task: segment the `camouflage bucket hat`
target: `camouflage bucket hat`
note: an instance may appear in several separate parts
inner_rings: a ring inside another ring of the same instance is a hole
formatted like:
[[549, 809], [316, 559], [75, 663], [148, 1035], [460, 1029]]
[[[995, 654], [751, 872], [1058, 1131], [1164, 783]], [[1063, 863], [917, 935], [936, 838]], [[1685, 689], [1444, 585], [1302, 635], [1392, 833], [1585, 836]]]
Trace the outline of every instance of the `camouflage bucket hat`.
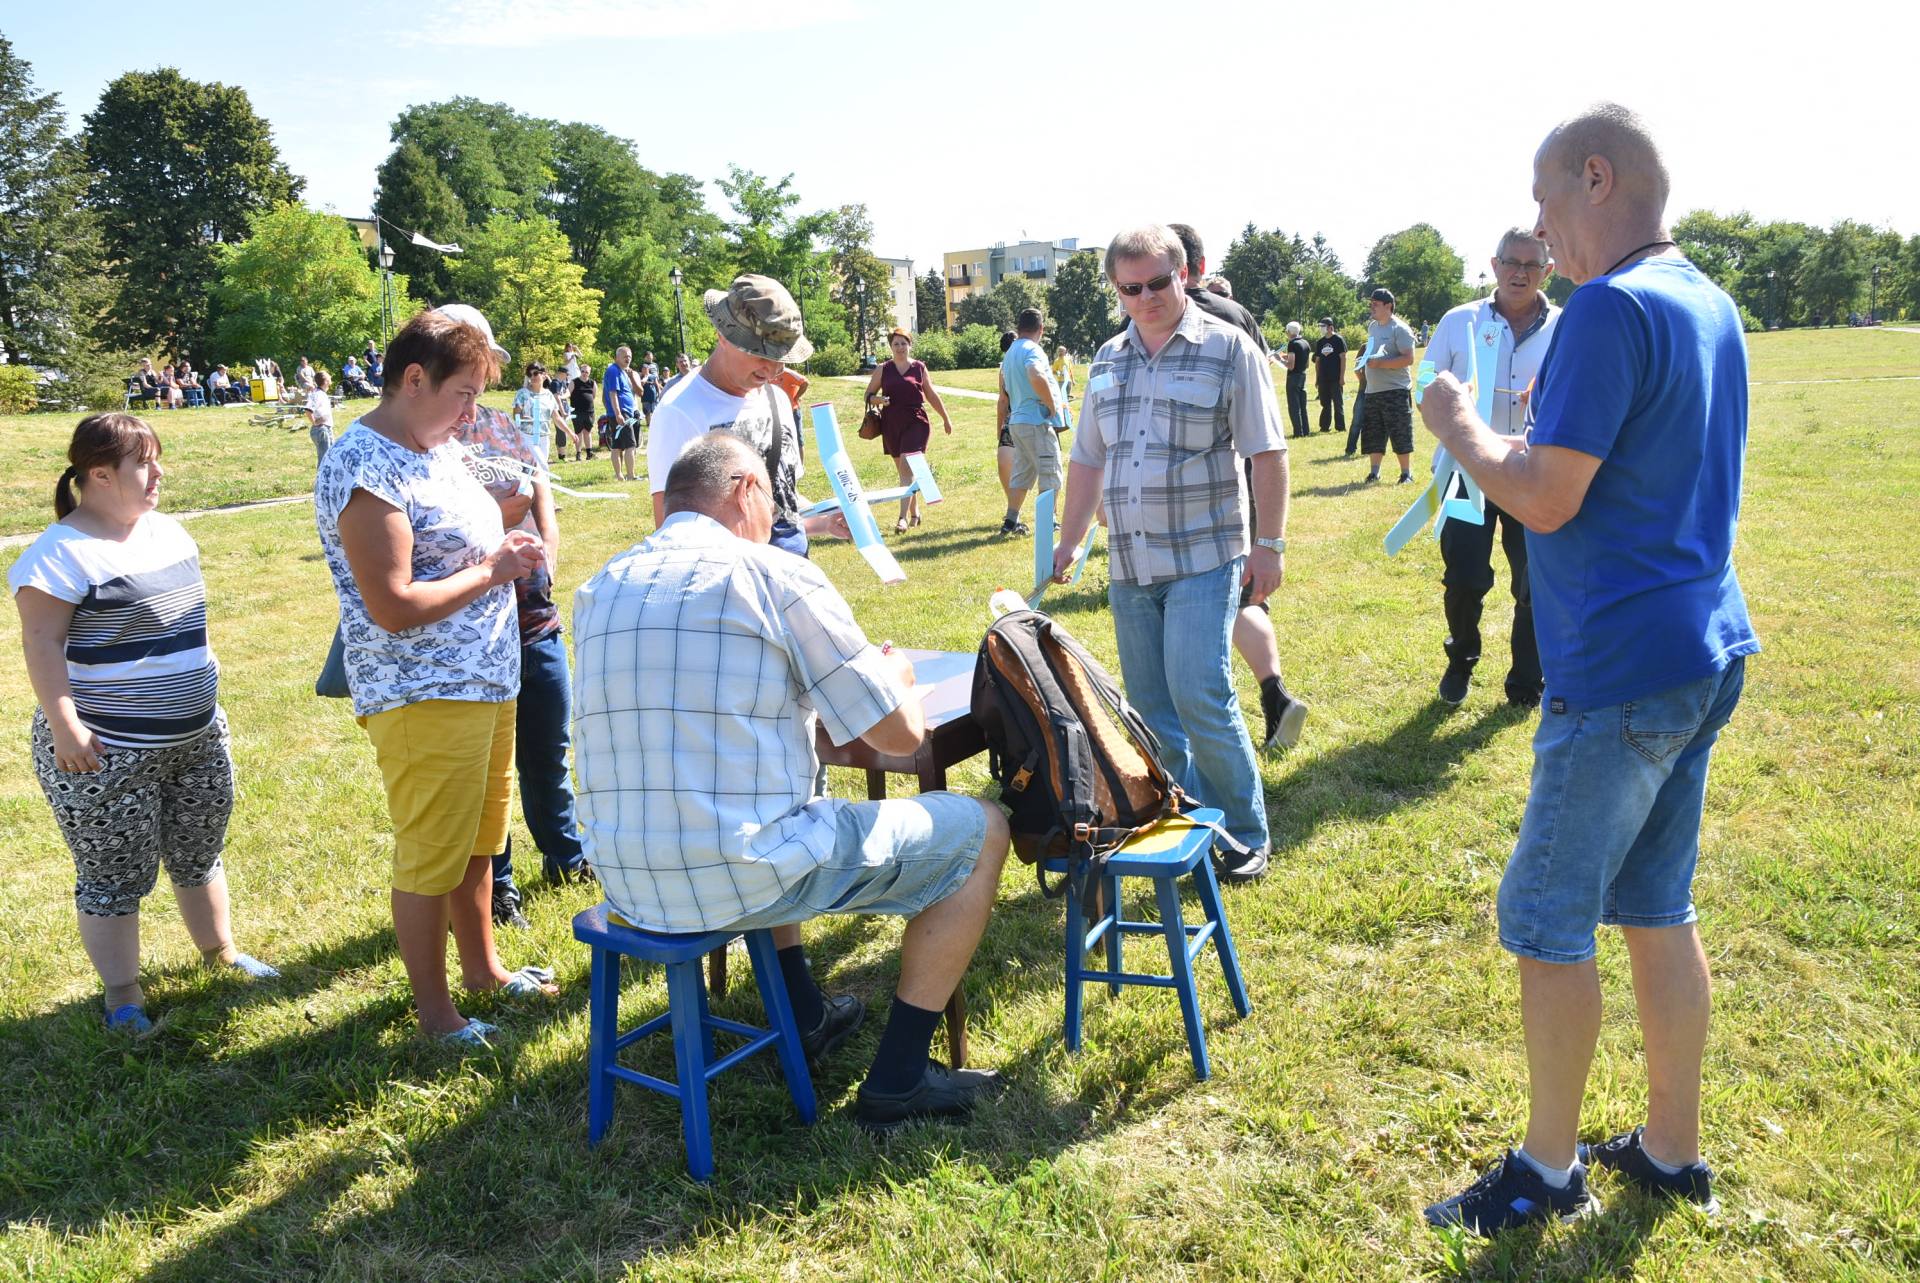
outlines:
[[804, 361], [812, 355], [812, 346], [803, 334], [800, 310], [789, 292], [776, 281], [764, 276], [748, 274], [736, 277], [727, 291], [709, 290], [702, 296], [705, 309], [720, 336], [749, 355], [793, 365]]

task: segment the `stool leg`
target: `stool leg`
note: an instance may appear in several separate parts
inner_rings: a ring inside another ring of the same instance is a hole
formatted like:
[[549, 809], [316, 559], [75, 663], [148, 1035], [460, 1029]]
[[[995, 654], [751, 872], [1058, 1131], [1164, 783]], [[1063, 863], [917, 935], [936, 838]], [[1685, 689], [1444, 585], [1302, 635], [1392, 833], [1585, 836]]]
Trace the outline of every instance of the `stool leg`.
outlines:
[[1202, 860], [1194, 869], [1196, 889], [1208, 919], [1216, 924], [1213, 939], [1228, 989], [1236, 1010], [1241, 1017], [1249, 1016], [1251, 1007], [1213, 869], [1210, 860]]
[[770, 1026], [779, 1036], [775, 1043], [775, 1050], [797, 1111], [803, 1122], [810, 1124], [817, 1118], [817, 1102], [771, 931], [747, 931], [746, 938], [752, 968]]
[[[1122, 970], [1124, 933], [1121, 929], [1121, 884], [1119, 876], [1108, 876], [1101, 879], [1102, 896], [1104, 903], [1104, 912], [1112, 917], [1112, 923], [1109, 927], [1105, 938], [1107, 970], [1116, 977]], [[1110, 994], [1117, 996], [1121, 991], [1121, 982], [1116, 979], [1109, 982]]]
[[618, 1030], [618, 1005], [620, 974], [619, 957], [605, 949], [592, 948], [590, 962], [589, 1020], [590, 1025], [588, 1141], [590, 1146], [598, 1145], [611, 1121], [615, 1082], [610, 1073]]
[[1176, 877], [1155, 877], [1154, 882], [1165, 936], [1169, 950], [1172, 978], [1180, 999], [1189, 1047], [1198, 1079], [1205, 1080], [1211, 1075], [1205, 1043], [1205, 1032], [1199, 1007], [1192, 968], [1187, 954], [1188, 938], [1186, 933], [1178, 881]]
[[1087, 928], [1078, 885], [1069, 877], [1066, 893], [1066, 936], [1064, 1037], [1067, 1049], [1075, 1053], [1081, 1048], [1085, 940]]
[[707, 1085], [699, 1026], [702, 996], [700, 968], [697, 960], [667, 965], [670, 1019], [675, 1055], [677, 1082], [688, 1168], [694, 1179], [705, 1182], [714, 1174]]

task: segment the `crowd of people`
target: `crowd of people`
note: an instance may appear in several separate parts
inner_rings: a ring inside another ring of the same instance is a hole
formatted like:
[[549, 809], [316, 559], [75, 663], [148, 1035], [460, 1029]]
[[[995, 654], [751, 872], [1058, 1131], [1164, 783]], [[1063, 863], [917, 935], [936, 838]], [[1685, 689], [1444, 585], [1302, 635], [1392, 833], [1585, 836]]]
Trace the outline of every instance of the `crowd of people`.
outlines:
[[[501, 965], [492, 929], [522, 917], [506, 842], [512, 776], [548, 877], [596, 877], [613, 910], [660, 932], [770, 928], [809, 1057], [827, 1056], [865, 1020], [862, 1002], [815, 985], [798, 928], [823, 912], [904, 916], [899, 981], [853, 1114], [870, 1131], [974, 1112], [1004, 1087], [998, 1074], [934, 1061], [932, 1034], [991, 914], [1010, 836], [998, 804], [946, 792], [872, 802], [828, 797], [813, 735], [908, 756], [926, 734], [911, 663], [867, 638], [846, 601], [808, 555], [811, 540], [848, 535], [843, 514], [803, 516], [801, 434], [793, 370], [811, 351], [795, 300], [776, 280], [745, 274], [702, 300], [716, 335], [710, 358], [667, 381], [623, 346], [599, 383], [616, 475], [630, 478], [645, 423], [655, 531], [593, 573], [574, 599], [572, 666], [550, 591], [561, 542], [545, 470], [552, 444], [580, 451], [597, 384], [569, 348], [563, 404], [533, 361], [509, 415], [478, 404], [510, 357], [479, 312], [457, 304], [414, 316], [386, 349], [380, 399], [324, 450], [315, 487], [316, 530], [338, 599], [346, 685], [383, 779], [393, 834], [391, 911], [421, 1030], [462, 1045], [499, 1034], [457, 1008], [445, 958], [451, 930], [463, 987], [537, 1001], [556, 992], [550, 971]], [[1448, 314], [1436, 328], [1419, 417], [1486, 494], [1486, 521], [1443, 538], [1444, 701], [1462, 700], [1481, 653], [1480, 620], [1498, 532], [1516, 599], [1507, 699], [1538, 714], [1531, 792], [1495, 906], [1500, 944], [1518, 959], [1531, 1108], [1522, 1144], [1427, 1219], [1482, 1232], [1596, 1211], [1591, 1166], [1650, 1190], [1711, 1207], [1713, 1175], [1699, 1154], [1701, 1066], [1711, 992], [1691, 894], [1711, 748], [1736, 707], [1755, 638], [1731, 561], [1746, 425], [1746, 354], [1737, 310], [1666, 235], [1667, 168], [1634, 115], [1606, 104], [1555, 127], [1534, 157], [1535, 222], [1498, 238], [1495, 292]], [[1003, 357], [996, 416], [1012, 534], [1028, 490], [1059, 491], [1058, 581], [1094, 520], [1108, 527], [1108, 597], [1123, 682], [1175, 783], [1226, 817], [1217, 862], [1228, 881], [1258, 880], [1273, 855], [1268, 805], [1229, 665], [1238, 648], [1260, 678], [1267, 744], [1298, 734], [1305, 709], [1284, 690], [1266, 601], [1286, 582], [1290, 439], [1307, 433], [1306, 373], [1315, 372], [1323, 430], [1338, 430], [1343, 345], [1328, 320], [1317, 343], [1290, 325], [1279, 392], [1260, 330], [1226, 294], [1204, 287], [1205, 252], [1190, 228], [1151, 224], [1115, 236], [1105, 264], [1128, 324], [1091, 356], [1062, 469], [1070, 359], [1048, 363], [1041, 316], [1022, 312]], [[161, 443], [141, 419], [106, 413], [76, 429], [49, 528], [10, 571], [39, 709], [31, 733], [35, 769], [74, 856], [80, 935], [102, 980], [109, 1025], [147, 1027], [138, 973], [137, 909], [165, 865], [189, 932], [208, 961], [264, 980], [275, 973], [234, 946], [220, 857], [234, 780], [195, 548], [181, 526], [158, 512]], [[1598, 1144], [1578, 1143], [1578, 1117], [1601, 1015], [1594, 937], [1601, 923], [1623, 929], [1646, 1048], [1647, 1124]], [[1388, 446], [1411, 479], [1414, 335], [1378, 290], [1352, 423], [1376, 477]], [[929, 407], [953, 427], [907, 333], [866, 385], [894, 460], [930, 443]], [[1490, 420], [1463, 389], [1479, 344], [1496, 349]], [[1562, 310], [1540, 292], [1554, 268], [1581, 286]]]

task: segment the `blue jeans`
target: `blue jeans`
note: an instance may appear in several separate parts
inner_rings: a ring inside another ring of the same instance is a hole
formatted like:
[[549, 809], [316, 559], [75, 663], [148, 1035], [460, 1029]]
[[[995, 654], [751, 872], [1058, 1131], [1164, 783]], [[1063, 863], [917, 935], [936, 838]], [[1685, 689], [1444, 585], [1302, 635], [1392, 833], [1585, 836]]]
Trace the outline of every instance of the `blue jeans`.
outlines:
[[1270, 840], [1263, 789], [1230, 671], [1231, 636], [1244, 564], [1242, 556], [1214, 570], [1146, 586], [1112, 582], [1108, 590], [1127, 697], [1159, 741], [1161, 759], [1173, 780], [1205, 805], [1220, 808], [1231, 836], [1252, 849], [1267, 849]]
[[1744, 682], [1744, 657], [1735, 659], [1724, 671], [1621, 704], [1570, 713], [1551, 712], [1551, 686], [1535, 739], [1531, 787], [1516, 846], [1500, 885], [1497, 904], [1500, 942], [1508, 951], [1544, 962], [1570, 964], [1593, 958], [1598, 924], [1656, 928], [1686, 925], [1697, 918], [1691, 895], [1711, 748], [1739, 702]]
[[[518, 701], [515, 752], [523, 818], [542, 855], [543, 872], [550, 880], [579, 870], [586, 862], [575, 816], [575, 799], [568, 761], [570, 741], [570, 673], [564, 636], [559, 631], [521, 648], [521, 693]], [[495, 887], [513, 885], [511, 842], [506, 850], [493, 858]]]

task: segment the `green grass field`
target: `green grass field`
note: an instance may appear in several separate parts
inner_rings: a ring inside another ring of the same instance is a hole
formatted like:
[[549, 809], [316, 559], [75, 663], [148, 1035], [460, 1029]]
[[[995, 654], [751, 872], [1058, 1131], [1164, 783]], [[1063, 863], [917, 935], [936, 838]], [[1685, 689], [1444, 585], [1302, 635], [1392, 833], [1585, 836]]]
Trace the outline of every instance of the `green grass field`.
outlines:
[[[1747, 698], [1716, 756], [1697, 894], [1717, 984], [1703, 1145], [1722, 1177], [1719, 1219], [1658, 1207], [1600, 1177], [1605, 1216], [1488, 1245], [1430, 1234], [1418, 1213], [1519, 1137], [1525, 1090], [1514, 968], [1493, 937], [1493, 893], [1526, 797], [1531, 721], [1500, 704], [1497, 666], [1458, 711], [1431, 699], [1443, 661], [1437, 549], [1428, 538], [1388, 561], [1379, 540], [1409, 494], [1365, 486], [1330, 435], [1295, 444], [1287, 582], [1273, 605], [1291, 687], [1315, 706], [1300, 747], [1262, 762], [1277, 856], [1268, 880], [1227, 894], [1255, 1011], [1236, 1021], [1215, 970], [1201, 985], [1215, 1076], [1195, 1084], [1172, 994], [1090, 995], [1083, 1053], [1061, 1047], [1061, 910], [1015, 867], [967, 982], [974, 1060], [1012, 1078], [1010, 1096], [963, 1128], [920, 1128], [875, 1144], [846, 1116], [881, 1023], [876, 1019], [818, 1075], [822, 1121], [800, 1127], [771, 1068], [726, 1074], [712, 1092], [719, 1174], [710, 1188], [686, 1181], [672, 1102], [627, 1089], [602, 1147], [585, 1148], [586, 957], [567, 927], [592, 890], [546, 887], [519, 825], [533, 931], [502, 937], [506, 962], [555, 964], [564, 994], [531, 1008], [474, 998], [466, 1008], [505, 1026], [503, 1046], [463, 1060], [416, 1038], [387, 912], [388, 826], [369, 748], [345, 708], [310, 694], [335, 613], [306, 504], [196, 519], [242, 786], [227, 848], [239, 944], [283, 968], [283, 980], [250, 989], [199, 969], [166, 890], [146, 902], [146, 982], [158, 1032], [132, 1044], [100, 1028], [97, 985], [72, 928], [71, 865], [30, 772], [25, 729], [32, 707], [12, 611], [0, 619], [0, 825], [7, 855], [0, 910], [0, 1279], [1315, 1279], [1899, 1280], [1920, 1269], [1920, 573], [1907, 526], [1920, 509], [1920, 381], [1773, 382], [1920, 374], [1920, 335], [1838, 330], [1754, 337], [1753, 423], [1738, 564], [1766, 651], [1750, 663]], [[1027, 584], [1031, 546], [1000, 542], [989, 402], [953, 398], [956, 433], [932, 446], [946, 501], [895, 547], [910, 581], [883, 589], [844, 545], [817, 556], [874, 636], [957, 650], [976, 645], [993, 588]], [[304, 434], [268, 433], [215, 411], [161, 416], [170, 510], [305, 490], [313, 458]], [[1610, 1006], [1581, 1131], [1595, 1139], [1641, 1120], [1645, 1096], [1622, 947], [1604, 936], [1600, 960]], [[631, 502], [562, 501], [561, 597], [650, 526], [642, 486], [612, 486], [602, 463], [561, 466], [568, 483], [637, 493]], [[0, 534], [40, 528], [70, 420], [0, 419]], [[829, 990], [859, 992], [881, 1016], [896, 972], [897, 922], [835, 919], [808, 928], [814, 967]], [[1114, 658], [1099, 555], [1079, 590], [1055, 589], [1050, 608], [1105, 661]], [[623, 1005], [635, 1016], [665, 1009], [659, 974], [630, 971]], [[722, 1013], [758, 1017], [743, 963]], [[851, 426], [860, 388], [822, 380]], [[868, 480], [892, 476], [876, 449], [856, 443]], [[1504, 585], [1489, 602], [1490, 639], [1504, 633]], [[955, 788], [985, 789], [978, 762], [955, 772]], [[664, 1043], [634, 1062], [670, 1074]]]

